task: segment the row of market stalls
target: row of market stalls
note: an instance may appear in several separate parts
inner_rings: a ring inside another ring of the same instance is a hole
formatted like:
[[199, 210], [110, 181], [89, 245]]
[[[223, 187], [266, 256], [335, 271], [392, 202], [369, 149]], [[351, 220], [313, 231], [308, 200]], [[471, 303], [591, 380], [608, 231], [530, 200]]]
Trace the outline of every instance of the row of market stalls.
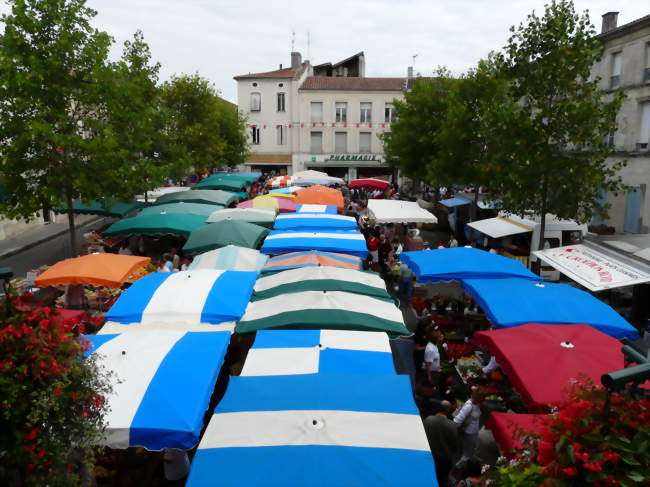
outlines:
[[[114, 374], [104, 445], [114, 449], [140, 446], [150, 450], [196, 450], [187, 486], [213, 485], [215, 477], [221, 485], [361, 485], [369, 481], [389, 485], [436, 485], [433, 461], [407, 376], [397, 376], [388, 338], [409, 335], [402, 314], [379, 275], [362, 271], [362, 261], [369, 251], [355, 219], [341, 214], [345, 202], [340, 191], [325, 186], [301, 186], [297, 191], [269, 194], [226, 208], [232, 202], [221, 188], [195, 189], [164, 194], [138, 215], [118, 221], [103, 233], [110, 237], [169, 234], [187, 237], [184, 252], [195, 255], [190, 268], [182, 272], [153, 272], [133, 281], [105, 314], [107, 322], [97, 334], [85, 336], [92, 344], [88, 353]], [[121, 286], [134, 269], [147, 263], [147, 258], [110, 254], [94, 254], [57, 264], [38, 277], [40, 285], [52, 284], [51, 275], [65, 276], [56, 283]], [[229, 352], [241, 363], [241, 374], [231, 377], [213, 415], [204, 423], [213, 395], [230, 372]], [[376, 221], [394, 221], [404, 202], [397, 202], [375, 210]], [[252, 342], [241, 357], [234, 353], [240, 340]], [[414, 207], [423, 221], [426, 215]], [[214, 206], [209, 214], [204, 205]]]

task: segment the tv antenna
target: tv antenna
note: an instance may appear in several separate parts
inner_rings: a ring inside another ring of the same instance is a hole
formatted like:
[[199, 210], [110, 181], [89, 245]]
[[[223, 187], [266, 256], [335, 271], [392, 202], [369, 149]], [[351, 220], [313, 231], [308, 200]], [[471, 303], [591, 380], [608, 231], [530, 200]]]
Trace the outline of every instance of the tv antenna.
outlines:
[[415, 71], [415, 64], [416, 58], [420, 55], [417, 53], [413, 55], [412, 56], [412, 64]]
[[294, 52], [295, 50], [295, 31], [292, 31], [291, 44], [291, 52]]
[[307, 58], [309, 61], [310, 57], [310, 33], [311, 32], [307, 31]]

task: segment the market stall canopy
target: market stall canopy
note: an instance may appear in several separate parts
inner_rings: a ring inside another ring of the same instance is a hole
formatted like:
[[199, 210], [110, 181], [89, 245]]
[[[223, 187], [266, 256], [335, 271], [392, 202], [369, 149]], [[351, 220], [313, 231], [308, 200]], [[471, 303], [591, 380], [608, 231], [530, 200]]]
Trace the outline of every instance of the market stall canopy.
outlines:
[[459, 247], [455, 248], [444, 248], [431, 250], [413, 251], [402, 252], [399, 259], [406, 264], [415, 275], [418, 281], [422, 283], [476, 278], [481, 279], [492, 278], [516, 277], [541, 281], [539, 276], [531, 272], [518, 261], [484, 251], [472, 248]]
[[540, 421], [547, 415], [539, 414], [521, 414], [497, 412], [492, 412], [489, 417], [485, 427], [492, 431], [494, 437], [501, 450], [504, 454], [508, 455], [514, 450], [522, 449], [523, 447], [520, 437], [521, 432], [538, 434], [540, 429]]
[[369, 218], [378, 223], [437, 223], [437, 218], [430, 212], [422, 208], [415, 202], [396, 200], [370, 199], [368, 202]]
[[109, 408], [105, 418], [106, 427], [102, 444], [117, 449], [139, 446], [156, 451], [166, 448], [191, 449], [198, 443], [205, 414], [231, 338], [231, 332], [208, 333], [161, 330], [154, 332], [136, 332], [120, 334], [90, 335], [85, 337], [92, 345], [86, 355], [95, 354], [99, 365], [112, 372], [110, 379], [112, 390], [106, 398]]
[[266, 196], [270, 197], [281, 198], [291, 198], [291, 199], [295, 198], [295, 194], [285, 193], [273, 192], [269, 192]]
[[195, 185], [194, 188], [199, 189], [219, 189], [237, 192], [245, 190], [246, 186], [251, 184], [259, 178], [255, 178], [246, 176], [240, 176], [235, 173], [230, 173], [228, 174], [214, 174], [202, 180]]
[[329, 177], [317, 178], [303, 178], [295, 179], [293, 183], [295, 185], [304, 187], [309, 186], [313, 186], [317, 185], [326, 186], [342, 185], [345, 183], [341, 178]]
[[366, 241], [363, 235], [357, 231], [331, 231], [323, 232], [302, 232], [272, 231], [266, 238], [260, 250], [265, 254], [276, 255], [289, 252], [312, 250], [317, 250], [344, 253], [358, 256], [364, 258], [367, 256], [367, 250]]
[[274, 230], [309, 230], [313, 229], [328, 230], [356, 230], [358, 226], [356, 219], [353, 217], [334, 214], [314, 214], [292, 213], [278, 216], [274, 224]]
[[212, 486], [217, 478], [220, 487], [235, 487], [257, 485], [298, 486], [355, 486], [371, 484], [388, 486], [437, 487], [434, 464], [418, 410], [413, 401], [410, 382], [407, 377], [392, 375], [363, 375], [309, 374], [271, 377], [231, 377], [225, 396], [215, 410], [193, 460], [187, 487]]
[[237, 192], [226, 190], [224, 191], [227, 193], [229, 193], [235, 196], [238, 201], [243, 201], [248, 199], [249, 197], [248, 193], [245, 191]]
[[[95, 200], [91, 201], [87, 204], [80, 200], [74, 200], [72, 205], [74, 214], [82, 214], [106, 216], [121, 218], [130, 213], [144, 206], [144, 203], [138, 201], [124, 202], [106, 202]], [[58, 207], [53, 209], [54, 212], [59, 213], [67, 213], [67, 207]]]
[[303, 204], [297, 204], [296, 207], [296, 212], [299, 213], [335, 214], [339, 213], [336, 205], [325, 205]]
[[139, 215], [121, 220], [113, 224], [101, 234], [104, 236], [149, 235], [172, 235], [187, 236], [193, 231], [205, 224], [206, 216], [202, 215], [190, 214], [167, 213], [163, 213]]
[[508, 328], [528, 323], [563, 324], [574, 324], [585, 323], [615, 338], [626, 338], [635, 339], [639, 336], [637, 330], [627, 322], [611, 307], [588, 293], [565, 284], [555, 284], [519, 278], [505, 278], [501, 279], [462, 279], [463, 287], [481, 307], [496, 328]]
[[279, 272], [273, 275], [259, 278], [255, 285], [253, 300], [265, 299], [284, 294], [306, 291], [341, 291], [383, 298], [389, 300], [392, 298], [386, 289], [386, 283], [378, 273], [333, 267], [303, 267]]
[[149, 263], [151, 259], [147, 257], [143, 257], [105, 253], [98, 253], [65, 260], [58, 262], [38, 276], [34, 282], [36, 287], [43, 287], [56, 285], [79, 284], [109, 287], [116, 288], [121, 286], [133, 272]]
[[249, 200], [238, 203], [237, 208], [264, 208], [273, 209], [280, 212], [291, 212], [295, 211], [296, 204], [295, 203], [295, 199], [285, 198], [277, 198], [267, 195], [262, 195]]
[[302, 171], [297, 172], [292, 176], [296, 179], [315, 178], [326, 178], [330, 176], [327, 173], [319, 171], [313, 170], [304, 170]]
[[365, 179], [359, 179], [351, 181], [348, 186], [352, 189], [357, 188], [369, 188], [382, 190], [382, 191], [390, 187], [390, 183], [387, 181], [371, 178]]
[[[171, 194], [171, 193], [187, 191], [189, 189], [184, 186], [171, 186], [167, 187], [162, 187], [146, 192], [146, 199], [149, 203], [154, 202], [160, 197], [166, 194]], [[145, 195], [137, 195], [137, 201], [144, 202], [145, 200]]]
[[306, 291], [289, 294], [284, 294], [271, 298], [250, 302], [244, 315], [235, 328], [238, 333], [248, 333], [263, 329], [279, 329], [283, 328], [302, 329], [330, 329], [384, 331], [394, 336], [411, 335], [404, 323], [402, 313], [392, 300], [338, 291]]
[[568, 277], [592, 291], [597, 291], [650, 282], [650, 267], [636, 262], [631, 259], [622, 260], [604, 249], [580, 244], [567, 246], [532, 252], [538, 257], [555, 268]]
[[513, 221], [505, 217], [497, 217], [467, 223], [468, 226], [492, 238], [499, 238], [534, 231], [533, 227], [522, 223]]
[[186, 191], [171, 193], [160, 196], [156, 201], [154, 205], [177, 202], [199, 203], [206, 204], [218, 205], [226, 207], [238, 199], [236, 195], [227, 191], [217, 190], [186, 190]]
[[226, 220], [235, 221], [242, 221], [266, 227], [272, 227], [275, 220], [277, 211], [275, 209], [267, 208], [230, 208], [214, 211], [211, 213], [207, 220], [208, 223], [214, 223]]
[[226, 322], [237, 321], [243, 314], [250, 299], [257, 274], [256, 272], [243, 272], [200, 269], [202, 270], [183, 271], [171, 273], [165, 272], [152, 273], [138, 280], [124, 292], [106, 314], [106, 320], [125, 324], [163, 322], [173, 323], [177, 322], [218, 324]]
[[269, 259], [262, 270], [262, 273], [282, 271], [296, 268], [314, 266], [327, 266], [358, 270], [362, 269], [362, 259], [357, 256], [346, 254], [317, 251], [308, 251], [304, 252], [295, 252], [283, 254]]
[[295, 178], [291, 176], [277, 176], [268, 181], [266, 185], [268, 189], [269, 188], [275, 188], [288, 187], [293, 185], [295, 181]]
[[204, 269], [211, 269], [241, 271], [253, 271], [259, 273], [267, 262], [268, 256], [262, 254], [258, 251], [253, 249], [232, 245], [228, 245], [221, 248], [197, 255], [193, 260], [189, 270]]
[[290, 194], [295, 193], [295, 191], [302, 189], [301, 187], [297, 186], [291, 186], [289, 187], [284, 187], [276, 188], [269, 190], [274, 194]]
[[388, 337], [386, 333], [380, 332], [337, 330], [260, 330], [256, 334], [254, 343], [247, 355], [241, 376], [263, 376], [324, 373], [351, 374], [379, 374], [388, 375], [395, 374], [393, 359]]
[[343, 210], [344, 204], [344, 199], [341, 191], [320, 185], [317, 185], [298, 191], [295, 200], [296, 205], [303, 204], [333, 205], [337, 207], [340, 214]]
[[247, 178], [250, 182], [254, 182], [258, 180], [262, 176], [262, 172], [253, 171], [255, 172], [238, 171], [232, 172], [222, 171], [218, 171], [213, 174], [228, 177]]
[[269, 230], [258, 225], [242, 221], [226, 220], [215, 223], [211, 223], [203, 226], [197, 229], [192, 232], [183, 248], [184, 253], [195, 254], [204, 252], [229, 245], [236, 245], [242, 247], [253, 248], [257, 248], [262, 240], [269, 234]]
[[557, 405], [567, 401], [566, 388], [571, 385], [571, 381], [583, 375], [591, 379], [596, 384], [600, 383], [601, 375], [624, 368], [624, 356], [621, 351], [621, 342], [587, 325], [556, 325], [529, 324], [505, 330], [476, 331], [472, 340], [477, 344], [486, 348], [491, 353], [527, 406], [537, 411], [546, 411], [549, 405]]
[[164, 204], [143, 208], [139, 213], [139, 215], [145, 215], [158, 214], [162, 212], [180, 214], [192, 214], [208, 216], [214, 212], [217, 205], [194, 203], [181, 202]]
[[456, 196], [451, 198], [445, 199], [441, 199], [439, 202], [443, 205], [449, 208], [453, 208], [459, 206], [467, 205], [472, 203], [472, 201], [466, 198], [460, 196]]

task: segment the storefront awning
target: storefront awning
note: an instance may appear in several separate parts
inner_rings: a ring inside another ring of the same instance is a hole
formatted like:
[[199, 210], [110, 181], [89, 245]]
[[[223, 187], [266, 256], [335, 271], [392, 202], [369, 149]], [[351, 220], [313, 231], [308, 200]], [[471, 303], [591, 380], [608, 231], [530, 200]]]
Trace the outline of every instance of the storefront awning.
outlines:
[[531, 232], [533, 231], [533, 227], [516, 222], [504, 217], [497, 217], [488, 219], [471, 222], [466, 225], [492, 238], [499, 238], [522, 233]]
[[609, 252], [605, 249], [591, 245], [579, 244], [533, 252], [535, 255], [554, 267], [568, 277], [592, 291], [598, 291], [648, 282], [650, 282], [650, 268], [640, 263], [637, 264], [633, 261], [622, 256], [617, 257], [614, 252]]
[[471, 200], [468, 199], [463, 197], [452, 197], [452, 198], [440, 200], [440, 203], [449, 208], [452, 208], [458, 206], [466, 205], [471, 203]]
[[370, 199], [368, 202], [369, 218], [377, 223], [437, 223], [437, 218], [430, 212], [422, 208], [415, 202], [396, 200]]

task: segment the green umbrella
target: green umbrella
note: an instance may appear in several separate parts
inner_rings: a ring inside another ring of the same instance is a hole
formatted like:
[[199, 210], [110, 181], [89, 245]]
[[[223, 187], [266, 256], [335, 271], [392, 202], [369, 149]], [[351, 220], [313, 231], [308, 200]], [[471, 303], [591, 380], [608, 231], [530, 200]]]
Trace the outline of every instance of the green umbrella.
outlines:
[[188, 214], [168, 213], [167, 212], [154, 214], [144, 215], [138, 215], [134, 217], [121, 220], [112, 225], [102, 233], [105, 236], [130, 235], [175, 235], [186, 236], [204, 224], [206, 219], [205, 215]]
[[224, 208], [219, 205], [194, 203], [182, 202], [177, 202], [175, 203], [169, 203], [145, 208], [140, 211], [139, 215], [148, 215], [157, 214], [162, 212], [180, 214], [191, 214], [207, 216], [211, 215], [217, 209]]
[[242, 221], [266, 227], [270, 227], [274, 224], [276, 216], [276, 210], [263, 208], [229, 208], [215, 211], [209, 216], [207, 222], [210, 223], [214, 223], [222, 221]]
[[195, 189], [217, 189], [238, 192], [243, 191], [248, 183], [246, 180], [233, 176], [229, 177], [220, 175], [215, 175], [202, 180], [193, 187]]
[[239, 221], [231, 221], [223, 221], [206, 225], [192, 232], [183, 248], [184, 252], [194, 254], [200, 253], [230, 245], [235, 245], [250, 248], [257, 248], [269, 232], [269, 230], [255, 224]]
[[167, 194], [161, 196], [156, 200], [155, 205], [179, 202], [197, 203], [227, 206], [237, 200], [237, 196], [229, 192], [218, 190], [187, 190], [189, 191], [184, 191]]
[[[73, 212], [76, 214], [87, 214], [116, 217], [123, 217], [127, 214], [135, 210], [144, 206], [144, 203], [135, 201], [129, 202], [119, 202], [115, 203], [93, 200], [86, 204], [79, 200], [73, 200]], [[55, 213], [67, 213], [67, 208], [63, 207], [54, 208]]]

